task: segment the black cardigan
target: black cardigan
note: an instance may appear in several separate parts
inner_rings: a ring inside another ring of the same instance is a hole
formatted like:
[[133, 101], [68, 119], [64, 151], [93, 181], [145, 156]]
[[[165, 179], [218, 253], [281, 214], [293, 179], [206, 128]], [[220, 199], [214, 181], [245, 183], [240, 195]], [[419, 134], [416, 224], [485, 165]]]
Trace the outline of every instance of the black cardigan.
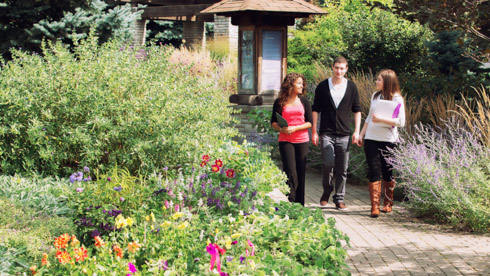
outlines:
[[[304, 97], [300, 95], [298, 95], [299, 98], [303, 106], [305, 111], [304, 115], [305, 119], [305, 122], [309, 122], [312, 123], [312, 111], [310, 102]], [[271, 125], [273, 122], [277, 122], [276, 112], [277, 112], [282, 115], [282, 108], [280, 108], [279, 103], [279, 99], [276, 99], [273, 105], [272, 115], [271, 120]]]
[[318, 112], [321, 116], [321, 120], [319, 133], [323, 133], [337, 135], [344, 135], [342, 136], [350, 135], [350, 124], [352, 120], [352, 113], [356, 113], [361, 111], [358, 92], [357, 88], [354, 82], [348, 80], [346, 91], [344, 96], [339, 104], [338, 108], [336, 108], [330, 92], [328, 79], [324, 80], [325, 81], [320, 82], [315, 91], [315, 96], [312, 108], [313, 112]]

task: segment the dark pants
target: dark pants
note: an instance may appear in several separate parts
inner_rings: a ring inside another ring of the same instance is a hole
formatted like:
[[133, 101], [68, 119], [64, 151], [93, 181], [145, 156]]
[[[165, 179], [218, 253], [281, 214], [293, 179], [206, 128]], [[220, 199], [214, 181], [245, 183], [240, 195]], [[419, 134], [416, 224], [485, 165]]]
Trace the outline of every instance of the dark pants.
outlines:
[[365, 139], [364, 144], [364, 149], [368, 166], [368, 178], [369, 182], [375, 182], [381, 180], [381, 175], [384, 180], [388, 182], [393, 180], [392, 166], [386, 162], [386, 158], [390, 156], [387, 150], [391, 148], [397, 147], [395, 143], [387, 142], [383, 142]]
[[345, 136], [331, 135], [323, 133], [320, 136], [320, 141], [322, 149], [322, 155], [323, 165], [322, 167], [323, 175], [322, 179], [323, 193], [320, 199], [322, 201], [328, 201], [329, 197], [334, 189], [335, 193], [333, 197], [333, 202], [337, 204], [344, 201], [346, 186], [347, 172], [349, 159], [350, 141], [350, 136]]
[[283, 170], [286, 174], [288, 178], [288, 184], [290, 188], [290, 193], [288, 197], [291, 202], [298, 202], [304, 206], [305, 198], [305, 181], [306, 161], [307, 155], [309, 151], [309, 142], [301, 143], [279, 142], [279, 147], [283, 165]]

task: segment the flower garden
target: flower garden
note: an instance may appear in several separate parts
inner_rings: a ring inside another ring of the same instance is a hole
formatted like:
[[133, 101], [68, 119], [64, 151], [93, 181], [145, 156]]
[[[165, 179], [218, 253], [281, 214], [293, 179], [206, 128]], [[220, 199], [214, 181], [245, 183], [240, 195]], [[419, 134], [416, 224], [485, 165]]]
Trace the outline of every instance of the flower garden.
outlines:
[[135, 49], [111, 42], [99, 46], [95, 37], [78, 42], [72, 52], [60, 44], [45, 45], [42, 55], [15, 51], [13, 60], [2, 66], [0, 81], [1, 127], [0, 219], [2, 223], [0, 230], [0, 274], [77, 275], [327, 275], [349, 274], [345, 261], [348, 238], [335, 228], [335, 220], [326, 221], [321, 212], [287, 202], [275, 203], [266, 194], [276, 188], [286, 193], [285, 176], [270, 157], [270, 152], [251, 143], [237, 144], [230, 139], [237, 134], [226, 99], [228, 85], [219, 77], [227, 65], [201, 57], [193, 61], [185, 53], [162, 47]]

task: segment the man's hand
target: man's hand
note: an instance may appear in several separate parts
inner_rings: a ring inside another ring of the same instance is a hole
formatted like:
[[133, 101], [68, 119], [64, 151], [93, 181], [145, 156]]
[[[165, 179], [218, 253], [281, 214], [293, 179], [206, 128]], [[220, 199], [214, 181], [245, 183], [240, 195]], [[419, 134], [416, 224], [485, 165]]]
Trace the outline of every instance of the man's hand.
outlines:
[[352, 144], [358, 144], [359, 138], [359, 132], [354, 132], [352, 138]]
[[313, 132], [312, 135], [312, 142], [314, 146], [318, 146], [319, 141], [319, 137], [317, 133], [315, 132]]

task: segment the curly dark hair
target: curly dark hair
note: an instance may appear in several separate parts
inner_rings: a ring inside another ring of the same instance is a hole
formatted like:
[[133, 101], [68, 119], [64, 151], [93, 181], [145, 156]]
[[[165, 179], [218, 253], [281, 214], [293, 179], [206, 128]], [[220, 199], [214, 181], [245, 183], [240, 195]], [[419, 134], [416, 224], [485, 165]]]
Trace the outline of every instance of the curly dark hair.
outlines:
[[303, 80], [303, 90], [301, 94], [299, 95], [306, 96], [307, 91], [306, 90], [306, 80], [303, 74], [297, 73], [288, 73], [284, 79], [282, 83], [278, 98], [279, 100], [279, 105], [281, 108], [284, 106], [291, 96], [291, 91], [292, 93], [294, 83], [298, 78], [302, 78]]

